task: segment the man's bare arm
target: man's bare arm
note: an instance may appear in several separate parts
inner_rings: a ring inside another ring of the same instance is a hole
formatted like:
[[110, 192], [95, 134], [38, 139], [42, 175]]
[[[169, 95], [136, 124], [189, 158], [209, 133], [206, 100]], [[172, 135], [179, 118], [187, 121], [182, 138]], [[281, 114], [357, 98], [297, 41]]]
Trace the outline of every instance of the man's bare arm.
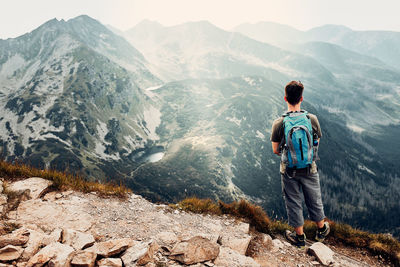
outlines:
[[272, 144], [272, 149], [274, 154], [279, 155], [280, 155], [279, 147], [280, 143], [278, 142], [271, 142]]

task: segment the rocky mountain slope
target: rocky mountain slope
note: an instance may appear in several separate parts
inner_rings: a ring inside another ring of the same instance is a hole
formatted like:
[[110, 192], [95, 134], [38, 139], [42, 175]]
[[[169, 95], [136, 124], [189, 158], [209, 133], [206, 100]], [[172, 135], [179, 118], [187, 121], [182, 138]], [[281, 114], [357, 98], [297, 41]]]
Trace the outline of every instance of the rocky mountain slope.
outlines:
[[82, 193], [74, 191], [51, 191], [51, 181], [35, 177], [12, 182], [0, 180], [0, 192], [2, 220], [0, 224], [0, 261], [3, 266], [118, 266], [230, 266], [319, 266], [323, 265], [338, 266], [383, 266], [384, 262], [350, 248], [328, 247], [316, 242], [306, 251], [300, 251], [283, 240], [281, 236], [273, 237], [250, 230], [249, 224], [230, 217], [187, 213], [178, 209], [173, 209], [165, 205], [152, 204], [138, 195], [130, 194], [127, 199], [103, 198], [94, 193]]
[[143, 55], [122, 38], [114, 34], [97, 21], [84, 15], [68, 21], [51, 20], [32, 32], [17, 38], [0, 41], [0, 154], [9, 159], [22, 159], [36, 166], [77, 171], [84, 171], [85, 175], [103, 178], [107, 175], [107, 171], [111, 168], [109, 161], [120, 162], [128, 161], [133, 151], [144, 148], [150, 140], [156, 139], [155, 126], [159, 118], [158, 110], [142, 90], [160, 81], [150, 73]]

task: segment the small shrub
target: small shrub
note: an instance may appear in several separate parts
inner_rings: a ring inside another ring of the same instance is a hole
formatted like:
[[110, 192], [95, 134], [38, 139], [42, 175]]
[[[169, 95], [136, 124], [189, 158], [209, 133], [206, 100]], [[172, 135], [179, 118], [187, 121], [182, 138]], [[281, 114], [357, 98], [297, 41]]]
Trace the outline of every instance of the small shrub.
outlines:
[[274, 235], [278, 234], [283, 235], [287, 229], [292, 230], [294, 229], [285, 222], [281, 222], [283, 221], [275, 220], [277, 221], [272, 221], [270, 225], [270, 233], [268, 234]]

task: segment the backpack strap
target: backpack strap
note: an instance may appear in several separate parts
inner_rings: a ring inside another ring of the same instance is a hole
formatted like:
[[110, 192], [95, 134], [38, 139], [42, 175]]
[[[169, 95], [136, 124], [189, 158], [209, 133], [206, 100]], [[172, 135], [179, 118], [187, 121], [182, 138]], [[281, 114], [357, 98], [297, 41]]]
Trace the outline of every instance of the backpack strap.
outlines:
[[309, 118], [308, 112], [305, 110], [302, 110], [298, 111], [287, 111], [282, 114], [282, 117], [293, 116], [297, 116], [301, 114], [306, 114], [307, 118]]

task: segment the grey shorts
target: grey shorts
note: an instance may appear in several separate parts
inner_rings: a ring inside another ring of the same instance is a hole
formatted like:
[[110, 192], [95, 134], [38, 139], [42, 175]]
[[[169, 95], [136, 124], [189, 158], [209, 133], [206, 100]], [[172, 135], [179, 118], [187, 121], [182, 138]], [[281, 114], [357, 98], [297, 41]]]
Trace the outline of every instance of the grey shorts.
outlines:
[[297, 175], [290, 179], [286, 174], [281, 174], [282, 188], [283, 194], [285, 201], [289, 224], [294, 227], [298, 227], [304, 225], [302, 202], [303, 196], [307, 207], [309, 216], [312, 221], [322, 221], [325, 217], [321, 196], [321, 194], [318, 171], [309, 175]]

